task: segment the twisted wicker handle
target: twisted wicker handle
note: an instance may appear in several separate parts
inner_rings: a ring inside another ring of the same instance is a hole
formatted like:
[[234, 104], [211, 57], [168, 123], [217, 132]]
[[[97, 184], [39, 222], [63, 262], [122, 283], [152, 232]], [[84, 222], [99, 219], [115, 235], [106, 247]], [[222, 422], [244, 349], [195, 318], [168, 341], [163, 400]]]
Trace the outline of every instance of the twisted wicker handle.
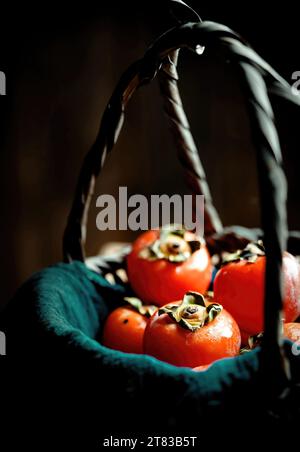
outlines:
[[289, 85], [236, 34], [227, 27], [211, 22], [185, 24], [171, 30], [158, 39], [146, 53], [143, 59], [136, 62], [125, 72], [116, 88], [104, 113], [96, 141], [84, 160], [64, 237], [64, 255], [67, 262], [75, 259], [84, 260], [85, 231], [89, 204], [93, 193], [94, 183], [104, 163], [107, 153], [113, 148], [122, 126], [125, 108], [131, 96], [137, 88], [153, 79], [168, 56], [178, 49], [185, 47], [196, 49], [199, 44], [206, 47], [206, 51], [211, 51], [236, 64], [246, 96], [253, 138], [256, 146], [261, 202], [261, 212], [267, 260], [266, 264], [265, 305], [265, 331], [264, 348], [265, 365], [269, 373], [278, 370], [278, 363], [282, 362], [280, 327], [282, 306], [282, 254], [286, 247], [287, 234], [286, 213], [286, 182], [281, 163], [281, 152], [268, 93], [283, 97], [299, 105], [299, 99], [293, 95]]
[[222, 223], [217, 211], [214, 206], [212, 198], [205, 174], [193, 136], [191, 132], [188, 120], [184, 111], [177, 83], [179, 77], [176, 69], [178, 54], [178, 49], [166, 58], [158, 75], [160, 87], [164, 102], [164, 109], [169, 121], [170, 128], [174, 137], [174, 142], [177, 147], [179, 160], [184, 170], [184, 175], [187, 185], [195, 195], [204, 195], [205, 202], [204, 213], [204, 228], [205, 237], [222, 230]]
[[[164, 103], [164, 110], [169, 121], [169, 125], [174, 138], [174, 142], [177, 148], [179, 160], [184, 170], [184, 177], [187, 185], [191, 190], [194, 195], [204, 195], [205, 202], [204, 209], [204, 232], [206, 237], [210, 236], [215, 233], [220, 233], [222, 230], [222, 223], [217, 211], [214, 206], [209, 187], [206, 178], [205, 172], [200, 159], [197, 147], [190, 129], [189, 123], [183, 107], [177, 83], [179, 79], [176, 66], [178, 58], [179, 50], [176, 50], [167, 56], [163, 63], [158, 75], [159, 84]], [[180, 0], [169, 0], [169, 9], [178, 24], [190, 22], [202, 22], [200, 16], [188, 5]]]

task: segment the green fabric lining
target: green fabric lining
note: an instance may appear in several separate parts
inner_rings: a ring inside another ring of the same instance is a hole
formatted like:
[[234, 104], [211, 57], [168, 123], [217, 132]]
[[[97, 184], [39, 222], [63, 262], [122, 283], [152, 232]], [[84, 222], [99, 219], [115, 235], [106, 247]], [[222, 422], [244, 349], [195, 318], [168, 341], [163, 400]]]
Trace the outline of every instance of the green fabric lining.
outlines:
[[[250, 416], [260, 408], [262, 412], [263, 379], [259, 371], [261, 353], [259, 349], [236, 358], [225, 359], [215, 363], [204, 373], [185, 368], [179, 368], [157, 360], [151, 356], [128, 354], [106, 348], [97, 341], [101, 334], [101, 328], [108, 312], [116, 307], [126, 294], [126, 288], [121, 285], [110, 285], [103, 276], [97, 274], [78, 261], [71, 264], [60, 263], [45, 269], [34, 275], [20, 288], [2, 316], [0, 326], [7, 336], [7, 354], [13, 356], [32, 357], [40, 362], [46, 359], [51, 370], [66, 362], [71, 370], [75, 362], [78, 368], [85, 369], [91, 386], [108, 388], [108, 394], [101, 392], [101, 404], [111, 408], [111, 399], [118, 405], [118, 415], [113, 411], [110, 418], [107, 414], [107, 422], [113, 418], [115, 425], [124, 424], [126, 415], [121, 407], [130, 405], [136, 414], [140, 411], [142, 402], [150, 406], [163, 399], [167, 402], [161, 407], [155, 419], [164, 422], [165, 428], [175, 425], [198, 425], [199, 419], [215, 417], [225, 412], [237, 415], [239, 408], [247, 406], [247, 412]], [[296, 372], [300, 376], [299, 359], [294, 358]], [[191, 414], [193, 419], [184, 417], [186, 408]], [[135, 417], [135, 424], [142, 421]], [[110, 388], [114, 388], [112, 397]]]

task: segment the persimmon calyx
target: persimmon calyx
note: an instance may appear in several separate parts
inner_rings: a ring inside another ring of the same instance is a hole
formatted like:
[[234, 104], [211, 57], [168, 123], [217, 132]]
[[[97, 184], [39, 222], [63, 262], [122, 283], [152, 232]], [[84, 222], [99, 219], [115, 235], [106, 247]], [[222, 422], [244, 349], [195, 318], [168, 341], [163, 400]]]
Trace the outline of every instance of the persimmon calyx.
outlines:
[[143, 304], [141, 300], [139, 298], [133, 297], [125, 297], [124, 300], [125, 301], [133, 308], [142, 315], [146, 317], [151, 317], [153, 313], [157, 310], [157, 306], [153, 305], [147, 305]]
[[244, 347], [240, 350], [240, 354], [244, 354], [253, 350], [258, 347], [262, 345], [263, 339], [263, 332], [260, 332], [260, 333], [253, 335], [249, 336], [248, 339], [248, 345]]
[[203, 295], [197, 292], [190, 291], [185, 294], [181, 303], [182, 304], [169, 304], [159, 309], [158, 314], [161, 315], [165, 313], [169, 315], [170, 318], [180, 324], [184, 328], [193, 332], [213, 321], [222, 310], [222, 305], [215, 303], [207, 303]]
[[[159, 238], [150, 245], [141, 250], [139, 256], [145, 259], [150, 260], [166, 259], [167, 260], [174, 263], [178, 263], [186, 261], [193, 253], [201, 248], [202, 242], [200, 239], [189, 232], [182, 226], [178, 225], [171, 225], [161, 228]], [[191, 235], [193, 235], [193, 239], [191, 239]]]
[[246, 247], [242, 250], [237, 250], [236, 252], [227, 254], [222, 263], [222, 266], [233, 262], [246, 261], [249, 263], [255, 263], [258, 257], [261, 256], [265, 256], [265, 249], [261, 240], [260, 240], [256, 242], [252, 242], [248, 243]]

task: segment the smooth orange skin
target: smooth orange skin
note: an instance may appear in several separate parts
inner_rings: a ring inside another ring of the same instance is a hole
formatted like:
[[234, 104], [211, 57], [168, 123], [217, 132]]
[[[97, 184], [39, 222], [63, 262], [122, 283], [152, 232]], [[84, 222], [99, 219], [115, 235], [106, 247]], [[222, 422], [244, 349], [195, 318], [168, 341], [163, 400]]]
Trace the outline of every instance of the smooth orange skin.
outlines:
[[223, 309], [219, 315], [210, 323], [197, 330], [192, 332], [184, 328], [174, 321], [165, 313], [159, 316], [157, 310], [150, 319], [146, 328], [144, 336], [144, 352], [155, 357], [160, 360], [178, 366], [189, 367], [194, 368], [200, 366], [207, 365], [218, 359], [235, 356], [239, 353], [241, 341], [239, 327], [231, 315]]
[[212, 267], [209, 254], [205, 244], [197, 251], [193, 253], [189, 259], [182, 263], [172, 263], [164, 259], [160, 259], [155, 261], [149, 261], [140, 257], [139, 254], [142, 249], [155, 241], [159, 235], [159, 231], [147, 231], [139, 236], [133, 245], [132, 251], [127, 257], [127, 270], [130, 283], [135, 293], [146, 303], [153, 303], [161, 307], [171, 301], [182, 299], [187, 291], [196, 291], [202, 293], [208, 289], [210, 283], [212, 272]]
[[[248, 263], [245, 261], [234, 262], [226, 265], [219, 270], [214, 281], [214, 298], [216, 302], [222, 304], [234, 317], [245, 334], [252, 335], [257, 334], [264, 330], [264, 278], [266, 258], [262, 256], [254, 263]], [[284, 290], [284, 316], [286, 322], [292, 322], [300, 315], [300, 274], [299, 265], [296, 259], [290, 254], [285, 252], [283, 256]]]
[[109, 348], [129, 353], [143, 354], [143, 338], [148, 319], [139, 313], [130, 308], [124, 307], [119, 307], [110, 313], [105, 323], [103, 332], [102, 343]]
[[287, 323], [283, 325], [283, 332], [284, 336], [294, 342], [296, 342], [300, 341], [300, 323], [296, 323], [290, 322], [292, 323]]

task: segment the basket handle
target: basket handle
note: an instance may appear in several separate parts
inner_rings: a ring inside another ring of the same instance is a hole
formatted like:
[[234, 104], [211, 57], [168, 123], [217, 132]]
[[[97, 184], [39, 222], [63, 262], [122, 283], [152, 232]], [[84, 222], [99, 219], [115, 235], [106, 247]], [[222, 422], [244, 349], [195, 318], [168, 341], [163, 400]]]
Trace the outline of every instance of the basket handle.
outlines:
[[253, 139], [256, 146], [259, 186], [261, 201], [261, 213], [266, 253], [265, 298], [264, 361], [269, 374], [278, 369], [278, 362], [282, 370], [282, 353], [280, 328], [282, 305], [282, 254], [286, 247], [287, 236], [286, 205], [287, 192], [285, 175], [282, 169], [281, 152], [268, 92], [288, 99], [299, 105], [300, 101], [292, 92], [288, 83], [283, 79], [263, 60], [235, 33], [225, 26], [210, 22], [184, 24], [171, 30], [158, 39], [146, 53], [143, 59], [136, 62], [123, 74], [105, 110], [98, 135], [94, 144], [86, 156], [81, 170], [71, 211], [69, 215], [63, 243], [65, 260], [70, 261], [75, 259], [83, 261], [87, 217], [90, 202], [93, 192], [95, 180], [103, 166], [107, 153], [113, 148], [122, 127], [125, 107], [136, 89], [154, 78], [166, 57], [177, 49], [185, 47], [196, 49], [199, 43], [209, 51], [220, 53], [225, 60], [231, 60], [236, 64], [246, 96]]
[[174, 138], [174, 142], [177, 148], [178, 157], [184, 171], [184, 177], [187, 185], [195, 195], [204, 195], [205, 202], [204, 209], [204, 233], [206, 237], [222, 231], [222, 223], [218, 213], [214, 206], [211, 193], [207, 181], [205, 172], [200, 159], [198, 150], [191, 131], [189, 123], [182, 104], [177, 82], [179, 78], [176, 67], [177, 63], [179, 50], [176, 50], [165, 59], [159, 72], [158, 77], [161, 92], [164, 104], [164, 110], [168, 119], [170, 128]]
[[[160, 89], [163, 99], [165, 113], [169, 121], [169, 126], [174, 138], [174, 142], [177, 148], [178, 157], [184, 171], [184, 176], [186, 184], [194, 195], [204, 195], [205, 202], [204, 207], [204, 235], [207, 237], [222, 231], [222, 223], [218, 213], [214, 205], [204, 169], [200, 159], [198, 150], [191, 131], [189, 123], [182, 104], [177, 82], [179, 78], [176, 67], [178, 62], [179, 48], [168, 55], [166, 59], [163, 61], [161, 69], [158, 74]], [[169, 9], [177, 24], [181, 24], [189, 22], [202, 22], [202, 20], [196, 11], [181, 0], [169, 0]]]
[[[165, 72], [160, 75], [161, 79], [167, 72], [170, 77], [170, 70], [165, 67], [168, 56], [175, 52], [177, 48], [184, 47], [196, 48], [198, 42], [205, 43], [215, 47], [217, 51], [223, 49], [226, 54], [226, 58], [235, 59], [240, 65], [244, 62], [255, 69], [267, 80], [269, 92], [280, 96], [299, 104], [297, 96], [292, 95], [289, 85], [266, 63], [233, 32], [229, 28], [209, 22], [204, 22], [197, 24], [188, 24], [172, 29], [156, 41], [143, 58], [131, 65], [121, 78], [104, 112], [98, 134], [92, 147], [85, 157], [78, 181], [73, 202], [64, 235], [63, 243], [64, 261], [80, 260], [84, 261], [85, 257], [84, 248], [86, 233], [87, 216], [96, 178], [99, 174], [104, 163], [107, 153], [111, 150], [118, 138], [123, 122], [125, 108], [131, 96], [138, 87], [152, 80], [158, 72]], [[206, 183], [205, 175], [200, 161], [194, 158], [198, 153], [190, 133], [192, 153], [188, 150], [186, 158], [193, 157], [192, 169], [188, 169], [187, 179], [193, 171], [199, 179], [198, 184]], [[208, 186], [202, 186], [201, 191], [207, 198], [205, 206], [209, 205], [210, 196]], [[177, 110], [177, 117], [184, 115], [182, 130], [184, 129], [185, 121], [185, 115], [181, 105], [181, 110]], [[167, 92], [164, 98], [166, 102], [170, 102]], [[215, 223], [221, 223], [216, 213]], [[187, 148], [185, 139], [182, 148]], [[175, 95], [179, 96], [177, 85]], [[172, 63], [173, 73], [176, 65]], [[172, 75], [173, 81], [177, 76]], [[169, 84], [166, 89], [171, 89]], [[214, 229], [219, 229], [218, 224]], [[164, 71], [158, 71], [162, 67]]]

